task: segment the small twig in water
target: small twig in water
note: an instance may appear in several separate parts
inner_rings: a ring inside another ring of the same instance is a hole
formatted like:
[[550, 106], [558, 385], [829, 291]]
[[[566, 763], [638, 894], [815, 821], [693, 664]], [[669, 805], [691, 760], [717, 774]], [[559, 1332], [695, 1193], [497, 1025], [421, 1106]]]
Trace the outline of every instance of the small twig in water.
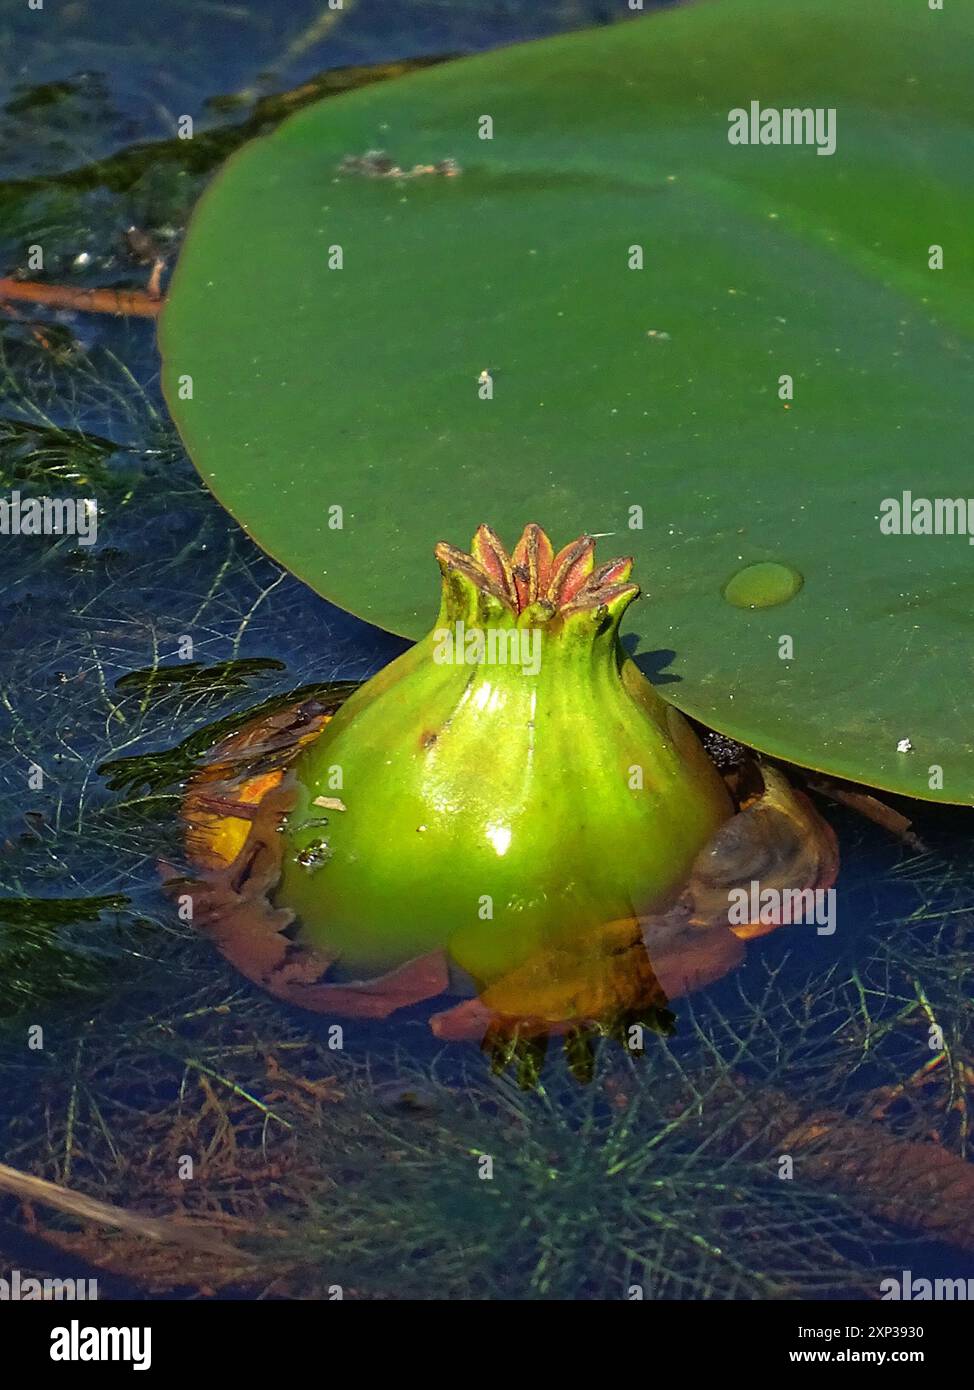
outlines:
[[154, 296], [151, 291], [102, 289], [83, 289], [0, 277], [0, 302], [7, 300], [27, 301], [55, 308], [129, 316], [157, 317], [165, 301], [158, 294]]
[[169, 1219], [152, 1217], [109, 1204], [0, 1163], [0, 1189], [29, 1202], [36, 1202], [68, 1214], [80, 1220], [112, 1227], [162, 1243], [177, 1244], [226, 1259], [249, 1263], [251, 1258], [248, 1254], [204, 1232], [189, 1228]]

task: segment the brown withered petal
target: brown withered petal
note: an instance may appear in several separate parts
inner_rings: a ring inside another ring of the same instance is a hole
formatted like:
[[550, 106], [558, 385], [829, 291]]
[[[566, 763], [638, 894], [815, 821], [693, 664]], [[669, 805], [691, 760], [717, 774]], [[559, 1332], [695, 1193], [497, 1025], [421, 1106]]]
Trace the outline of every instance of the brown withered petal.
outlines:
[[[694, 862], [689, 887], [696, 926], [727, 922], [728, 891], [759, 881], [763, 888], [783, 890], [826, 889], [832, 886], [838, 873], [838, 847], [832, 828], [820, 817], [804, 794], [792, 787], [782, 773], [770, 763], [762, 763], [760, 769], [765, 788], [720, 828]], [[778, 924], [756, 923], [730, 927], [742, 940], [773, 930]]]

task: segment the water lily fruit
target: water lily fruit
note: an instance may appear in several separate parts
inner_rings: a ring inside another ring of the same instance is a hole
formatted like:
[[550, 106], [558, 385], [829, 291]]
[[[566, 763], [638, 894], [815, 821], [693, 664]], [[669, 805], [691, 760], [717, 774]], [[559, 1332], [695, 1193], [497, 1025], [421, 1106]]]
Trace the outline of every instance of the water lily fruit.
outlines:
[[838, 865], [833, 832], [779, 769], [720, 739], [720, 770], [683, 717], [655, 693], [618, 640], [621, 617], [639, 594], [627, 559], [595, 566], [593, 538], [581, 537], [557, 553], [540, 527], [529, 524], [511, 555], [487, 526], [478, 529], [469, 555], [441, 542], [442, 600], [437, 622], [425, 638], [346, 699], [310, 697], [254, 719], [220, 743], [190, 783], [183, 807], [193, 880], [168, 871], [174, 893], [191, 893], [193, 919], [248, 978], [290, 1004], [325, 1014], [380, 1017], [441, 994], [464, 996], [428, 1019], [437, 1037], [477, 1040], [501, 1061], [517, 1053], [530, 1081], [550, 1033], [563, 1033], [570, 1067], [583, 1076], [591, 1063], [586, 1040], [593, 1029], [628, 1039], [632, 1019], [666, 1027], [668, 1001], [713, 981], [742, 962], [745, 941], [794, 919], [733, 921], [728, 904], [741, 887], [797, 891], [831, 887]]
[[622, 614], [639, 595], [628, 559], [595, 565], [593, 539], [583, 536], [556, 553], [543, 529], [529, 524], [510, 555], [488, 526], [478, 529], [469, 555], [443, 542], [435, 550], [442, 573], [442, 600], [436, 624], [428, 635], [359, 690], [295, 764], [297, 803], [286, 823], [282, 881], [276, 900], [297, 912], [305, 938], [353, 972], [386, 968], [440, 947], [482, 986], [540, 952], [616, 920], [665, 909], [683, 887], [697, 852], [734, 809], [724, 783], [683, 717], [659, 697], [619, 644]]

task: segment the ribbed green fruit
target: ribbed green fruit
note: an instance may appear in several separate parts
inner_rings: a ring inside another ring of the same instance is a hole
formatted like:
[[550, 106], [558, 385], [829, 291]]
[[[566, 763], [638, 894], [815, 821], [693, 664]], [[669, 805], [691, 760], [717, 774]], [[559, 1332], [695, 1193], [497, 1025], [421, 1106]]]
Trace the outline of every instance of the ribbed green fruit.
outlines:
[[489, 527], [478, 529], [470, 556], [442, 542], [435, 550], [443, 576], [442, 605], [435, 629], [356, 692], [294, 766], [299, 797], [285, 827], [284, 869], [276, 901], [297, 911], [304, 939], [338, 962], [343, 971], [368, 974], [442, 947], [481, 987], [569, 935], [595, 930], [608, 921], [665, 908], [684, 885], [693, 858], [733, 809], [726, 788], [684, 719], [659, 697], [619, 645], [619, 620], [640, 589], [629, 581], [631, 560], [617, 560], [595, 569], [593, 539], [584, 536], [555, 555], [545, 532], [531, 524], [510, 557]]

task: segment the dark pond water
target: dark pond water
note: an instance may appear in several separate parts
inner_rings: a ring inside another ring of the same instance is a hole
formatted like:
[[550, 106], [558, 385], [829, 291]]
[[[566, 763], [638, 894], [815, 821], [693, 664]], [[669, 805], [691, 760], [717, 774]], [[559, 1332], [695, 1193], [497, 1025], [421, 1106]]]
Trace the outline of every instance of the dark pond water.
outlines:
[[[365, 678], [404, 646], [327, 604], [265, 557], [201, 486], [163, 406], [152, 323], [45, 310], [22, 304], [0, 308], [0, 483], [3, 493], [97, 496], [98, 543], [4, 537], [0, 550], [0, 1161], [61, 1186], [150, 1215], [197, 1217], [248, 1255], [235, 1260], [165, 1243], [148, 1258], [141, 1240], [42, 1206], [30, 1234], [15, 1196], [0, 1197], [0, 1273], [99, 1275], [104, 1292], [163, 1297], [248, 1296], [491, 1298], [877, 1298], [884, 1277], [974, 1278], [974, 1227], [944, 1188], [925, 1190], [930, 1153], [969, 1158], [973, 966], [969, 814], [912, 807], [918, 841], [902, 842], [843, 807], [828, 808], [842, 846], [842, 932], [834, 941], [799, 926], [756, 943], [740, 970], [674, 1007], [675, 1030], [635, 1058], [606, 1043], [588, 1086], [577, 1083], [554, 1047], [533, 1091], [494, 1075], [476, 1047], [437, 1044], [419, 1007], [387, 1023], [345, 1022], [339, 1048], [330, 1021], [288, 1009], [247, 985], [176, 914], [159, 889], [158, 863], [181, 858], [177, 814], [183, 780], [202, 754], [244, 711], [315, 685]], [[8, 5], [0, 19], [0, 241], [5, 274], [26, 270], [29, 246], [44, 246], [43, 279], [82, 286], [143, 286], [149, 272], [123, 234], [135, 225], [171, 260], [205, 181], [248, 130], [255, 104], [337, 68], [459, 53], [620, 17], [608, 0], [437, 0], [349, 4], [338, 20], [316, 0], [279, 6], [174, 0], [149, 8], [128, 0], [77, 1], [38, 12]], [[191, 153], [173, 135], [181, 113], [198, 122]], [[177, 660], [186, 633], [194, 638], [193, 662]]]

